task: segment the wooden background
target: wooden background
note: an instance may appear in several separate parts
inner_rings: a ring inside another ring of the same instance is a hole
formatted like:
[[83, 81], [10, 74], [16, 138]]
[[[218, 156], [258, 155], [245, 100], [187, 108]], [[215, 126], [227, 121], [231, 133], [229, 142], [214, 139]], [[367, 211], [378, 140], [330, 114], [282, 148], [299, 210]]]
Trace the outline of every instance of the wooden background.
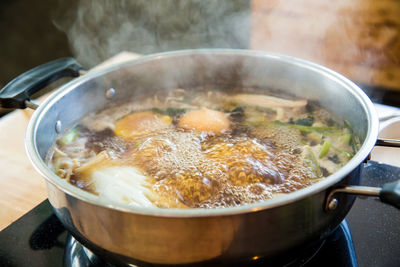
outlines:
[[253, 0], [252, 4], [251, 49], [265, 50], [295, 56], [317, 62], [345, 75], [354, 81], [367, 85], [371, 85], [383, 87], [393, 90], [400, 91], [400, 1], [394, 0], [304, 0], [300, 1], [296, 0]]

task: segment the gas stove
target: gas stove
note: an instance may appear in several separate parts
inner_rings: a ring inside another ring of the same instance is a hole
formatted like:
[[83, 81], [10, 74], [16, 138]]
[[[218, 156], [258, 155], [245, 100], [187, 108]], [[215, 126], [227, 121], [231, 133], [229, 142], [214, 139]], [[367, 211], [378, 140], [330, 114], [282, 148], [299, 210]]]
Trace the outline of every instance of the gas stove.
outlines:
[[[310, 267], [321, 266], [361, 267], [372, 266], [400, 266], [400, 214], [399, 210], [381, 203], [374, 198], [357, 199], [353, 207], [346, 218], [326, 240], [309, 248], [294, 258], [289, 255], [290, 261], [271, 261], [267, 259], [260, 258], [238, 263], [242, 266], [285, 266], [289, 267], [300, 266]], [[49, 266], [53, 267], [62, 266], [115, 266], [95, 255], [70, 236], [54, 214], [48, 201], [46, 200], [7, 228], [0, 232], [0, 266], [13, 266], [17, 267], [30, 266]], [[396, 180], [400, 177], [400, 168], [371, 161], [363, 165], [362, 172], [362, 185], [371, 186], [380, 186], [388, 182]], [[221, 266], [221, 262], [214, 265]]]

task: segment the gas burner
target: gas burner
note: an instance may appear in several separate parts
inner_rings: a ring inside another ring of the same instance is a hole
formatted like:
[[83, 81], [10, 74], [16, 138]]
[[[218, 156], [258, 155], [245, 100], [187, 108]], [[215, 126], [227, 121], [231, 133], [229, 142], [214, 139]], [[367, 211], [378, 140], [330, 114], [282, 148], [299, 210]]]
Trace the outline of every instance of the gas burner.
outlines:
[[[103, 260], [84, 246], [71, 236], [69, 234], [65, 248], [64, 259], [64, 266], [79, 267], [104, 266], [109, 267], [116, 266]], [[130, 265], [125, 265], [128, 266]]]
[[[350, 232], [346, 222], [344, 220], [335, 231], [325, 240], [309, 247], [295, 255], [285, 255], [284, 257], [272, 259], [268, 259], [260, 257], [253, 257], [248, 260], [240, 262], [235, 262], [234, 265], [247, 266], [273, 266], [296, 267], [321, 266], [322, 262], [324, 266], [334, 266], [353, 267], [357, 266], [356, 258]], [[110, 263], [98, 256], [80, 243], [70, 235], [65, 246], [64, 261], [64, 266], [79, 267], [84, 267], [105, 266], [109, 267], [120, 266], [166, 266], [168, 265], [140, 264], [139, 265], [127, 264], [122, 265]], [[206, 263], [192, 264], [189, 266], [232, 266], [234, 264], [219, 261], [211, 261]]]

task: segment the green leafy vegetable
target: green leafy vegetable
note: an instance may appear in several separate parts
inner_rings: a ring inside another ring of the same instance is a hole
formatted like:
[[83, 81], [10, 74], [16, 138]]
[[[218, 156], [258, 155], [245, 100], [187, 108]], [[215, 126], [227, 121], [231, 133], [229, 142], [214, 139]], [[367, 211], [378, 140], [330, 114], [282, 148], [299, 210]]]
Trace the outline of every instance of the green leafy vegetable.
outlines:
[[322, 134], [315, 131], [314, 131], [312, 132], [311, 132], [306, 135], [307, 139], [310, 143], [311, 144], [318, 144], [322, 142], [323, 135]]
[[353, 133], [353, 129], [350, 123], [346, 120], [344, 120], [344, 126], [351, 132], [349, 133]]
[[304, 133], [309, 133], [314, 131], [325, 134], [331, 134], [329, 133], [334, 132], [338, 133], [338, 132], [343, 130], [343, 128], [336, 126], [307, 126], [288, 123], [285, 123], [280, 121], [268, 122], [260, 121], [252, 122], [246, 121], [245, 124], [252, 126], [286, 126], [298, 129], [299, 130]]
[[239, 107], [236, 107], [231, 110], [230, 111], [230, 116], [233, 118], [240, 118], [244, 116], [244, 109], [242, 107], [238, 106]]
[[236, 107], [231, 110], [230, 109], [230, 113], [243, 113], [244, 111], [244, 109], [242, 107], [238, 106]]
[[297, 119], [298, 120], [294, 121], [294, 124], [299, 125], [308, 126], [312, 126], [314, 122], [315, 121], [313, 116], [310, 115], [305, 118]]
[[330, 142], [326, 140], [323, 144], [321, 150], [319, 154], [319, 157], [320, 159], [324, 157], [328, 154], [331, 144]]
[[157, 113], [162, 114], [166, 114], [166, 111], [158, 108], [152, 108], [151, 111]]
[[350, 144], [352, 138], [352, 134], [348, 133], [346, 133], [342, 135], [339, 140], [345, 144]]
[[279, 122], [281, 121], [274, 121], [273, 124], [278, 125], [282, 125], [287, 126], [298, 129], [299, 130], [304, 133], [308, 133], [314, 131], [322, 133], [333, 131], [331, 132], [340, 131], [343, 129], [341, 127], [333, 126], [307, 126], [294, 124]]
[[338, 152], [344, 155], [348, 158], [351, 158], [353, 155], [350, 153], [337, 148], [333, 146], [332, 147], [333, 149]]
[[351, 135], [349, 144], [350, 144], [353, 150], [353, 153], [356, 153], [358, 151], [359, 147], [359, 142], [358, 138], [355, 134], [353, 129], [349, 122], [346, 120], [344, 120], [344, 124], [345, 126], [349, 131]]
[[313, 168], [315, 171], [315, 173], [318, 178], [322, 177], [322, 173], [317, 160], [313, 152], [311, 151], [310, 150], [309, 158], [312, 164]]
[[292, 124], [294, 125], [287, 124], [291, 127], [298, 129], [302, 132], [306, 133], [314, 131], [322, 133], [333, 131], [338, 131], [343, 130], [339, 127], [333, 126], [308, 126], [300, 125]]
[[79, 135], [79, 127], [74, 127], [76, 128], [71, 129], [68, 133], [58, 140], [58, 143], [62, 145], [66, 145], [72, 143]]
[[339, 131], [330, 131], [324, 132], [324, 135], [327, 136], [333, 136], [346, 137], [344, 136], [349, 135], [349, 133], [345, 132], [342, 131], [345, 129], [343, 129]]
[[341, 151], [341, 153], [343, 153], [346, 157], [351, 158], [353, 155], [350, 153], [345, 151]]

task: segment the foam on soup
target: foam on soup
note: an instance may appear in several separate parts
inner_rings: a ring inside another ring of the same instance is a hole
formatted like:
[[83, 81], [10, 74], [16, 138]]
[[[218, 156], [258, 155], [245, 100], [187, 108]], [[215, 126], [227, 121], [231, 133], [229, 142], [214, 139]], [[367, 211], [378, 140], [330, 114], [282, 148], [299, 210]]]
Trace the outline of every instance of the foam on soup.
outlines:
[[278, 97], [248, 89], [250, 93], [230, 94], [218, 91], [195, 88], [196, 90], [172, 89], [168, 95], [150, 97], [117, 105], [89, 115], [59, 136], [47, 156], [48, 165], [63, 179], [80, 188], [104, 198], [135, 206], [153, 206], [161, 208], [214, 208], [229, 207], [257, 202], [295, 191], [308, 186], [325, 178], [346, 164], [358, 149], [359, 143], [348, 123], [319, 106], [304, 99], [296, 99], [288, 96]]

